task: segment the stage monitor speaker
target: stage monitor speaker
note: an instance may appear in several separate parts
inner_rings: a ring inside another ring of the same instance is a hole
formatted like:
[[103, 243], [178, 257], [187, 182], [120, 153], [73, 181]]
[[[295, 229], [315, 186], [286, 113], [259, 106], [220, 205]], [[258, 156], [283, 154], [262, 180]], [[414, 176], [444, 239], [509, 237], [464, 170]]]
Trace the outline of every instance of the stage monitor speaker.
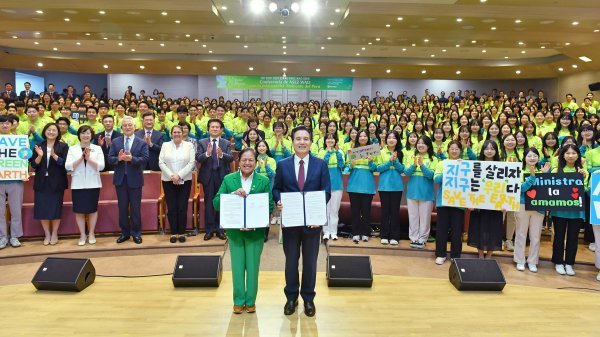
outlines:
[[222, 263], [221, 256], [206, 255], [204, 256], [178, 256], [176, 262], [172, 278], [174, 287], [219, 287], [222, 277]]
[[33, 278], [32, 283], [38, 290], [70, 291], [79, 292], [85, 289], [95, 281], [96, 272], [94, 267], [89, 259], [65, 258], [60, 258], [48, 257], [42, 264]]
[[456, 258], [451, 264], [449, 271], [449, 278], [451, 283], [459, 290], [494, 291], [502, 291], [506, 284], [503, 274], [496, 260], [490, 259], [466, 259]]
[[589, 90], [592, 91], [600, 91], [600, 82], [596, 82], [596, 83], [589, 84]]
[[329, 287], [371, 287], [373, 282], [373, 277], [370, 259], [370, 256], [334, 256], [330, 255], [327, 259], [327, 279]]

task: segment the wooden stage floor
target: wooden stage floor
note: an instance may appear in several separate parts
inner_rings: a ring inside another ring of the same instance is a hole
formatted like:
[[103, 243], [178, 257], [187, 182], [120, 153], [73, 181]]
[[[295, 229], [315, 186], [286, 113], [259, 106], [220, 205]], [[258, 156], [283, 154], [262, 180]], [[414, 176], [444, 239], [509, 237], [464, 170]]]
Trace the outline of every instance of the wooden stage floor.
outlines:
[[316, 317], [308, 318], [302, 312], [287, 316], [282, 314], [284, 277], [282, 272], [261, 272], [257, 314], [234, 315], [231, 311], [231, 273], [225, 272], [220, 288], [174, 289], [169, 277], [120, 279], [98, 278], [92, 286], [80, 293], [37, 292], [30, 284], [3, 286], [0, 292], [0, 315], [3, 319], [2, 335], [7, 336], [291, 336], [522, 336], [532, 337], [598, 336], [600, 304], [600, 294], [583, 292], [508, 285], [502, 293], [458, 292], [447, 280], [381, 275], [375, 276], [374, 285], [372, 289], [355, 289], [327, 288], [324, 273], [319, 273], [317, 280]]

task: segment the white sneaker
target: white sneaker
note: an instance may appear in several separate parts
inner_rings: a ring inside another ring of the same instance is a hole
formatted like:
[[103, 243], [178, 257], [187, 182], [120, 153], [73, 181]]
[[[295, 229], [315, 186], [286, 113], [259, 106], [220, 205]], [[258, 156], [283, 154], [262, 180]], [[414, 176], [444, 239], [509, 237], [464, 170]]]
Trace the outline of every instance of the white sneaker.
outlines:
[[369, 238], [368, 236], [363, 235], [362, 238], [363, 243], [364, 242], [368, 242]]
[[512, 241], [513, 240], [506, 240], [505, 243], [505, 247], [507, 251], [514, 251], [514, 245]]
[[565, 275], [566, 273], [564, 265], [560, 264], [556, 264], [555, 267], [556, 272], [561, 275]]
[[381, 244], [385, 245], [389, 244], [389, 243], [388, 239], [381, 239]]
[[96, 244], [96, 242], [97, 242], [94, 234], [90, 234], [88, 238], [88, 243], [94, 245], [92, 244]]
[[504, 240], [502, 240], [502, 244], [501, 247], [502, 245], [501, 249], [502, 251], [506, 250], [506, 241]]
[[82, 236], [78, 242], [78, 246], [84, 246], [86, 242], [87, 238], [88, 237], [84, 236], [83, 237]]
[[18, 247], [22, 246], [21, 245], [20, 240], [19, 242], [18, 238], [14, 237], [10, 239], [10, 242], [9, 240], [11, 246], [15, 248]]
[[446, 258], [444, 257], [438, 257], [435, 259], [435, 263], [438, 265], [443, 265], [446, 260]]
[[538, 271], [537, 266], [534, 264], [528, 264], [529, 271], [533, 273], [537, 273]]
[[6, 247], [8, 243], [8, 241], [5, 237], [1, 237], [3, 238], [0, 238], [0, 249], [2, 249]]
[[337, 234], [331, 234], [331, 239], [335, 241], [336, 240], [338, 240], [338, 238]]
[[330, 235], [328, 234], [324, 234], [323, 236], [323, 240], [329, 240], [330, 239]]
[[572, 276], [574, 276], [576, 274], [574, 270], [573, 271], [573, 266], [571, 265], [565, 265], [565, 270], [567, 275]]
[[594, 252], [596, 251], [596, 244], [594, 243], [590, 243], [588, 247], [589, 249], [590, 250]]
[[352, 240], [356, 243], [358, 243], [360, 240], [360, 236], [356, 235], [357, 236], [353, 236]]
[[517, 263], [516, 265], [516, 269], [519, 271], [524, 271], [525, 269], [525, 264], [521, 263]]
[[391, 241], [390, 239], [390, 244], [393, 245], [397, 245], [400, 243], [396, 240], [392, 239]]
[[600, 272], [599, 272], [596, 278], [597, 281], [600, 281]]

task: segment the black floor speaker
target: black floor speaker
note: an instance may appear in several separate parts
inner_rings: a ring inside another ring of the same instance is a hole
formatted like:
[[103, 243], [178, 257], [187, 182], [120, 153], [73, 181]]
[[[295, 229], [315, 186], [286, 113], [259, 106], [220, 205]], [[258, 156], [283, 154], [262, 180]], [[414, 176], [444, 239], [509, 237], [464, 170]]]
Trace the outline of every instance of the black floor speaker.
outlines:
[[334, 256], [330, 255], [327, 259], [327, 279], [329, 287], [371, 287], [373, 282], [373, 277], [370, 259], [370, 256]]
[[89, 259], [63, 258], [56, 258], [50, 257], [45, 260], [40, 267], [33, 278], [32, 283], [36, 289], [41, 290], [70, 291], [79, 292], [85, 289], [95, 281], [96, 272], [94, 267]]
[[178, 256], [176, 262], [172, 278], [174, 287], [219, 287], [222, 277], [222, 263], [221, 256], [215, 255], [216, 256], [209, 255], [205, 256]]
[[459, 290], [494, 291], [502, 291], [506, 284], [503, 274], [496, 260], [490, 259], [461, 259], [459, 258], [452, 261], [449, 271], [449, 281]]
[[600, 82], [596, 82], [596, 83], [589, 84], [589, 90], [592, 91], [600, 91]]

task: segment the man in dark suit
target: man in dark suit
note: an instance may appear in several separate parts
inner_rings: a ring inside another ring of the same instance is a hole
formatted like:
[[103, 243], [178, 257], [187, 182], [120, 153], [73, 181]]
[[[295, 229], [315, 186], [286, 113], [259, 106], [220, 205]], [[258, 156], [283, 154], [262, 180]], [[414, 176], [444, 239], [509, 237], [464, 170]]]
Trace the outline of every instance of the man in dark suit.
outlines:
[[[317, 264], [321, 232], [321, 227], [308, 224], [304, 227], [285, 227], [285, 223], [282, 223], [283, 246], [286, 259], [285, 269], [286, 285], [284, 289], [287, 301], [284, 307], [284, 314], [289, 315], [293, 314], [298, 303], [298, 295], [302, 296], [304, 303], [304, 311], [307, 316], [311, 317], [315, 315], [316, 309], [314, 304]], [[304, 126], [298, 126], [292, 130], [292, 138], [295, 155], [280, 161], [277, 168], [274, 182], [273, 193], [274, 199], [277, 203], [278, 208], [282, 208], [281, 200], [281, 192], [292, 192], [325, 191], [327, 203], [331, 194], [331, 186], [328, 167], [325, 161], [309, 153], [312, 143], [312, 131]], [[303, 261], [302, 282], [300, 287], [298, 265], [301, 252]]]
[[105, 130], [94, 135], [94, 143], [102, 148], [103, 154], [104, 154], [105, 166], [102, 172], [110, 171], [114, 171], [114, 166], [109, 163], [108, 159], [108, 155], [110, 148], [112, 144], [112, 140], [122, 136], [122, 134], [114, 129], [114, 117], [110, 115], [105, 115], [102, 120], [102, 122]]
[[25, 82], [24, 84], [25, 90], [21, 91], [19, 96], [19, 100], [23, 101], [30, 100], [34, 98], [36, 94], [35, 92], [31, 90], [31, 86], [30, 82]]
[[[143, 170], [147, 163], [149, 155], [147, 143], [140, 139], [134, 136], [135, 124], [133, 118], [129, 116], [125, 116], [122, 121], [122, 128], [124, 135], [113, 140], [109, 152], [108, 161], [114, 168], [113, 184], [115, 185], [117, 194], [119, 213], [119, 225], [121, 229], [121, 234], [116, 242], [121, 243], [128, 240], [132, 234], [135, 244], [142, 244], [141, 229], [141, 216], [140, 212], [142, 193], [142, 186], [144, 185]], [[128, 218], [130, 208], [133, 227], [130, 229]]]
[[144, 168], [145, 170], [160, 171], [158, 163], [158, 159], [161, 149], [163, 141], [163, 135], [161, 132], [154, 130], [155, 121], [155, 117], [152, 111], [144, 112], [142, 116], [143, 129], [135, 132], [135, 136], [146, 142], [149, 149], [149, 158], [148, 162]]
[[51, 96], [52, 100], [56, 101], [59, 99], [60, 95], [59, 93], [55, 91], [55, 87], [53, 83], [49, 83], [48, 86], [48, 91], [47, 93]]
[[5, 91], [1, 93], [3, 94], [1, 96], [5, 101], [7, 105], [16, 101], [17, 101], [17, 94], [14, 92], [13, 87], [11, 83], [7, 82], [6, 84], [5, 82]]
[[226, 174], [230, 173], [230, 164], [233, 160], [233, 156], [230, 148], [230, 142], [221, 137], [224, 127], [223, 121], [217, 119], [210, 119], [207, 124], [209, 133], [209, 137], [199, 141], [197, 146], [196, 161], [201, 164], [198, 173], [198, 181], [202, 184], [203, 188], [205, 207], [205, 225], [206, 233], [203, 240], [210, 240], [216, 234], [218, 238], [225, 240], [226, 238], [223, 229], [220, 228], [219, 217], [213, 206], [213, 200]]

